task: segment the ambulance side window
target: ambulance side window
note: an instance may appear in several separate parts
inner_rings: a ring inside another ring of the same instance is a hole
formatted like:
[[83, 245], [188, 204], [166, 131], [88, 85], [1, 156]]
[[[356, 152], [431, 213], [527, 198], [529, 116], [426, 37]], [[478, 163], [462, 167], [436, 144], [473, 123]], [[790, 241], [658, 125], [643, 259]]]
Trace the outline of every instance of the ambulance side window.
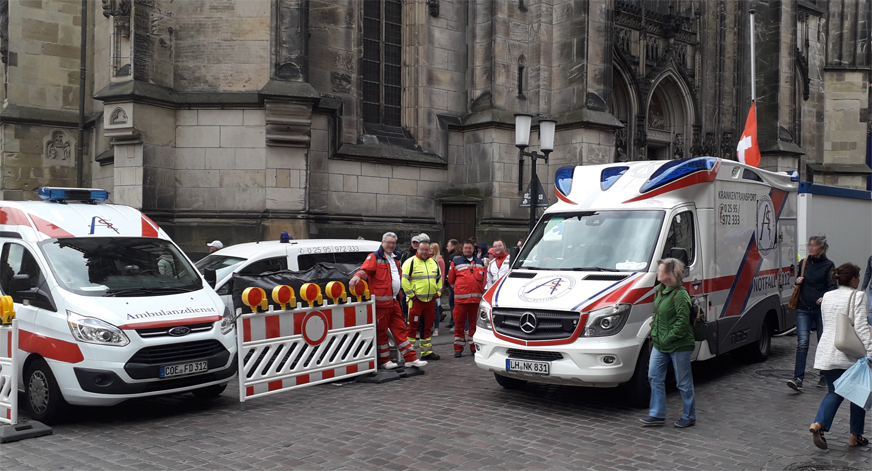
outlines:
[[693, 214], [690, 210], [675, 215], [670, 225], [663, 253], [661, 258], [668, 258], [672, 248], [683, 248], [687, 250], [689, 265], [692, 265], [695, 259], [695, 243]]
[[242, 275], [258, 275], [264, 273], [285, 270], [289, 269], [286, 255], [281, 257], [270, 258], [257, 261], [241, 269], [239, 273]]
[[[45, 283], [38, 264], [35, 258], [27, 248], [21, 245], [13, 243], [8, 243], [3, 246], [2, 255], [0, 255], [0, 286], [5, 294], [12, 293], [12, 286], [13, 276], [18, 275], [29, 275], [30, 279], [31, 288], [35, 288]], [[12, 294], [15, 303], [21, 303], [22, 299], [18, 294]], [[40, 306], [37, 307], [49, 308], [50, 306]]]

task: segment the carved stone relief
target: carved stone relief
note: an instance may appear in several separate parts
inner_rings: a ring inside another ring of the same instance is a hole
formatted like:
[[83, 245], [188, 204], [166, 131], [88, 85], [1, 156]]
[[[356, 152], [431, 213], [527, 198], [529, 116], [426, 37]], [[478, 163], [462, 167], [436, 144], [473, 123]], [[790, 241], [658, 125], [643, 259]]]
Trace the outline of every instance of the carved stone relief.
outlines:
[[44, 157], [47, 163], [58, 165], [70, 164], [74, 141], [69, 136], [68, 131], [57, 129], [51, 132], [46, 138], [44, 150]]

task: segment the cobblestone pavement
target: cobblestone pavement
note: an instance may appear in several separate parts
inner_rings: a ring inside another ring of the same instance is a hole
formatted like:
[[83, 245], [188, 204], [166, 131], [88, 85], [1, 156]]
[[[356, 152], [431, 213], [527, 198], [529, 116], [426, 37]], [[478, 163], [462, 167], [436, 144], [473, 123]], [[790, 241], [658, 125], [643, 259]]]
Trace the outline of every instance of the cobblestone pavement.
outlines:
[[[615, 391], [533, 385], [520, 393], [501, 389], [489, 374], [477, 369], [468, 355], [458, 360], [451, 357], [451, 337], [444, 332], [435, 350], [444, 358], [428, 367], [426, 375], [379, 385], [350, 383], [321, 385], [250, 401], [246, 410], [240, 412], [233, 384], [219, 399], [203, 404], [188, 395], [128, 402], [112, 408], [78, 408], [66, 424], [56, 425], [52, 436], [3, 445], [0, 451], [0, 467], [5, 471], [40, 469], [423, 469], [671, 469], [871, 470], [870, 448], [848, 449], [848, 410], [844, 403], [837, 416], [826, 452], [815, 448], [807, 431], [824, 391], [811, 387], [803, 394], [794, 393], [783, 384], [792, 370], [795, 337], [774, 339], [774, 353], [768, 362], [745, 366], [725, 357], [695, 365], [698, 424], [688, 429], [639, 427], [637, 420], [647, 412], [623, 406]], [[668, 419], [678, 419], [681, 397], [674, 388], [668, 395]], [[807, 379], [814, 385], [816, 374]]]

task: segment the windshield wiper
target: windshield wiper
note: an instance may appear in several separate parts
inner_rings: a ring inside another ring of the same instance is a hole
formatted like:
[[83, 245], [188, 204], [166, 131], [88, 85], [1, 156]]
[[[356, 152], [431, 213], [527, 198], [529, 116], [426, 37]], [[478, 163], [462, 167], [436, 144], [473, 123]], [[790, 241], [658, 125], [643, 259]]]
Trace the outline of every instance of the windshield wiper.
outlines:
[[599, 271], [614, 272], [618, 272], [621, 270], [616, 269], [600, 267], [576, 267], [571, 269], [574, 271]]
[[134, 288], [128, 288], [110, 289], [105, 292], [105, 297], [118, 297], [142, 295], [150, 295], [175, 294], [184, 293], [196, 290], [196, 287], [138, 287]]
[[540, 267], [532, 266], [522, 266], [518, 268], [520, 268], [532, 270], [546, 270], [550, 271], [561, 270], [560, 268]]

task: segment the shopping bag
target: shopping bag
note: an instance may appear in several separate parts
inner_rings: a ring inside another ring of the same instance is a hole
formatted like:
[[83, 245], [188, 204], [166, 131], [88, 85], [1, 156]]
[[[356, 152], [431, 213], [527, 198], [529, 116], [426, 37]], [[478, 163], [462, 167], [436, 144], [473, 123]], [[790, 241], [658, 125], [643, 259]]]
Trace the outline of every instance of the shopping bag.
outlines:
[[859, 360], [838, 379], [833, 383], [836, 393], [844, 398], [868, 411], [872, 409], [872, 365], [867, 357], [864, 357]]

